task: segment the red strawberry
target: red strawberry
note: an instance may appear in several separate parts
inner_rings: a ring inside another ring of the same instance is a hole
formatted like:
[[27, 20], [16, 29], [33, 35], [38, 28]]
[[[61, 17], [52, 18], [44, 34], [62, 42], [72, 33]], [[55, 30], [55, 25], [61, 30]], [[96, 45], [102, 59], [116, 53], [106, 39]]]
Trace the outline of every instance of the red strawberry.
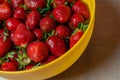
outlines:
[[30, 28], [31, 29], [35, 29], [33, 28], [37, 27], [37, 25], [38, 25], [41, 18], [42, 18], [39, 12], [35, 11], [31, 11], [27, 16], [26, 22], [26, 26]]
[[67, 22], [69, 19], [71, 15], [71, 11], [70, 7], [63, 5], [59, 5], [61, 6], [57, 6], [53, 11], [53, 15], [58, 22], [63, 23]]
[[12, 42], [13, 40], [13, 36], [15, 31], [10, 31], [10, 38]]
[[26, 66], [25, 69], [25, 70], [29, 70], [33, 68], [35, 66], [32, 64], [30, 64]]
[[41, 30], [45, 32], [49, 32], [53, 30], [54, 29], [56, 25], [55, 26], [55, 22], [52, 18], [48, 17], [44, 17], [41, 21], [40, 19], [40, 26]]
[[11, 16], [12, 11], [11, 10], [8, 6], [9, 5], [4, 4], [0, 4], [0, 20], [5, 20]]
[[69, 23], [69, 25], [72, 29], [76, 29], [77, 28], [79, 23], [84, 22], [84, 18], [80, 15], [82, 14], [73, 14]]
[[46, 42], [50, 49], [50, 52], [54, 55], [58, 57], [62, 55], [66, 52], [66, 46], [64, 41], [61, 37], [57, 36], [50, 36], [47, 40]]
[[5, 42], [4, 39], [4, 35], [3, 34], [4, 30], [0, 30], [0, 57], [4, 56], [8, 51], [11, 47], [11, 41], [7, 36]]
[[35, 41], [37, 42], [33, 42], [28, 45], [27, 50], [27, 54], [30, 58], [31, 60], [35, 62], [39, 62], [46, 58], [48, 54], [48, 49], [47, 45], [43, 42], [41, 42]]
[[0, 4], [2, 4], [4, 1], [5, 0], [0, 0]]
[[82, 14], [87, 20], [88, 18], [89, 20], [90, 16], [89, 10], [87, 6], [84, 2], [80, 1], [77, 1], [72, 7], [73, 12]]
[[55, 7], [59, 5], [63, 5], [62, 4], [64, 5], [66, 1], [67, 0], [53, 0], [53, 6]]
[[77, 31], [77, 32], [70, 37], [70, 48], [72, 48], [82, 36], [84, 32], [80, 30]]
[[29, 9], [34, 10], [36, 10], [38, 7], [43, 8], [46, 6], [46, 0], [25, 0], [25, 4], [27, 5]]
[[20, 23], [20, 21], [14, 18], [8, 18], [6, 21], [6, 25], [7, 29], [11, 31], [16, 29], [17, 27]]
[[43, 64], [49, 63], [50, 62], [56, 59], [57, 57], [53, 55], [49, 55], [42, 63]]
[[1, 70], [6, 71], [16, 71], [17, 69], [17, 67], [11, 62], [6, 62], [1, 65]]
[[11, 2], [14, 8], [16, 8], [21, 5], [24, 4], [24, 0], [11, 0]]
[[26, 17], [26, 13], [24, 9], [25, 8], [19, 7], [17, 7], [14, 11], [14, 18], [19, 19], [25, 19]]
[[41, 40], [43, 36], [43, 33], [41, 29], [36, 29], [34, 30], [33, 31], [33, 32], [36, 38], [37, 39]]
[[32, 41], [33, 40], [33, 36], [32, 32], [31, 32], [26, 28], [24, 24], [22, 24], [22, 23], [18, 25], [16, 30], [15, 31], [13, 35], [13, 39], [12, 39], [15, 44], [19, 46], [26, 47], [28, 43]]
[[55, 31], [55, 35], [62, 37], [69, 37], [70, 35], [70, 29], [67, 27], [63, 25], [60, 25], [56, 27]]

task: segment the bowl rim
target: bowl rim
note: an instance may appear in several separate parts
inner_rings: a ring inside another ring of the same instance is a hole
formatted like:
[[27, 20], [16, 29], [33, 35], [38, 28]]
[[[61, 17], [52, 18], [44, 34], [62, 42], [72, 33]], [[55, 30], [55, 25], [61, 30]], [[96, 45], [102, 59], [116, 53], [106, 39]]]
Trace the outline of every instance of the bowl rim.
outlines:
[[71, 52], [78, 44], [79, 43], [82, 41], [90, 28], [89, 26], [92, 25], [92, 21], [94, 20], [95, 10], [95, 5], [96, 7], [95, 2], [95, 0], [92, 1], [93, 7], [93, 9], [91, 13], [91, 18], [87, 29], [84, 34], [78, 42], [69, 50], [63, 55], [53, 61], [46, 64], [38, 67], [39, 68], [34, 68], [29, 70], [15, 71], [0, 71], [0, 73], [7, 74], [16, 74], [29, 73], [37, 71], [41, 69], [46, 68], [51, 65], [57, 62], [62, 59], [70, 53], [68, 52]]

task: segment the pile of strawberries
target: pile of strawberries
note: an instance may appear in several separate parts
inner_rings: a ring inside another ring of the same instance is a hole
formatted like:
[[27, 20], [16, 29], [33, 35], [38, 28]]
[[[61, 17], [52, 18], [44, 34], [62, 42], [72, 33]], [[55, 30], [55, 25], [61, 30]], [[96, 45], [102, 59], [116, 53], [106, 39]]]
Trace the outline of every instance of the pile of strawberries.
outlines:
[[0, 0], [0, 70], [7, 71], [13, 71], [26, 70], [38, 67], [38, 66], [43, 65], [54, 60], [62, 55], [67, 51], [74, 46], [74, 45], [81, 37], [84, 33], [86, 29], [88, 26], [90, 15], [88, 8], [86, 4], [80, 0]]

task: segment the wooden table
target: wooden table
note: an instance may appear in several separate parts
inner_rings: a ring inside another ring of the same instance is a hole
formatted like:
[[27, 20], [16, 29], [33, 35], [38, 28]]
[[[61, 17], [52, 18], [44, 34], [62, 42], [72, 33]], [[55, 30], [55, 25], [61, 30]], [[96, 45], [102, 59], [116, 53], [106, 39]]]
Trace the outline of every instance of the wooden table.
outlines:
[[92, 36], [91, 40], [85, 52], [84, 53], [74, 65], [69, 68], [69, 69], [53, 78], [47, 80], [120, 80], [120, 0], [96, 0], [96, 20], [94, 32]]

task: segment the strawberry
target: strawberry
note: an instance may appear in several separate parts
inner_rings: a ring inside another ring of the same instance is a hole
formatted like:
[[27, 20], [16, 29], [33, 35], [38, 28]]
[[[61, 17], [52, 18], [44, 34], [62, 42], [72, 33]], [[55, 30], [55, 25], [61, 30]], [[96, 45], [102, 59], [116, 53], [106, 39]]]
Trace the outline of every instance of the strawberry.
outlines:
[[38, 25], [40, 20], [42, 17], [39, 12], [35, 11], [31, 11], [27, 16], [26, 22], [26, 26], [30, 28], [31, 29], [35, 29], [33, 28], [37, 27], [37, 25]]
[[8, 51], [11, 47], [11, 41], [7, 36], [5, 40], [4, 41], [5, 35], [3, 34], [4, 30], [0, 30], [0, 57], [3, 57]]
[[45, 60], [43, 60], [42, 64], [45, 64], [50, 62], [56, 59], [57, 57], [53, 55], [49, 55]]
[[25, 8], [19, 7], [17, 7], [14, 11], [14, 18], [19, 19], [25, 19], [26, 17], [26, 13], [24, 9]]
[[60, 25], [56, 27], [55, 31], [55, 35], [62, 37], [69, 37], [70, 35], [70, 29], [67, 27], [63, 25]]
[[2, 62], [1, 69], [1, 70], [6, 71], [16, 71], [17, 69], [17, 67], [11, 62], [4, 62], [3, 64]]
[[78, 26], [78, 24], [84, 22], [84, 18], [80, 15], [82, 14], [73, 14], [69, 23], [69, 25], [72, 29], [76, 29]]
[[24, 0], [11, 0], [11, 2], [14, 8], [16, 8], [21, 5], [24, 4]]
[[0, 4], [0, 20], [5, 20], [10, 17], [12, 12], [8, 5], [4, 4]]
[[18, 25], [17, 28], [13, 34], [13, 38], [12, 36], [13, 39], [12, 39], [15, 44], [19, 46], [26, 47], [28, 43], [32, 41], [33, 40], [33, 36], [32, 32], [27, 29], [24, 24], [22, 24], [22, 23]]
[[33, 32], [36, 38], [37, 39], [41, 40], [43, 36], [43, 33], [41, 29], [36, 29], [34, 30], [33, 31]]
[[17, 27], [20, 23], [20, 21], [14, 18], [8, 18], [6, 21], [6, 25], [7, 29], [11, 31], [16, 29]]
[[53, 7], [55, 7], [59, 5], [64, 5], [66, 1], [67, 0], [53, 0]]
[[64, 23], [68, 21], [71, 15], [71, 11], [70, 7], [64, 5], [60, 5], [56, 7], [53, 11], [53, 15], [56, 20], [60, 23]]
[[40, 27], [43, 32], [48, 32], [52, 31], [55, 27], [56, 26], [55, 22], [52, 18], [48, 17], [44, 17], [41, 21], [40, 19]]
[[0, 0], [0, 4], [2, 4], [4, 1], [5, 0]]
[[57, 36], [50, 36], [47, 40], [46, 42], [49, 48], [51, 53], [56, 56], [59, 57], [65, 53], [66, 51], [66, 46], [64, 41], [61, 37]]
[[36, 41], [31, 43], [30, 43], [27, 48], [27, 54], [31, 60], [35, 62], [39, 62], [46, 58], [48, 54], [48, 49], [47, 45], [43, 42], [40, 42]]
[[29, 70], [33, 68], [35, 66], [32, 64], [30, 64], [26, 66], [25, 69], [25, 70]]
[[27, 5], [29, 9], [34, 10], [35, 10], [39, 7], [40, 8], [44, 8], [46, 5], [46, 0], [25, 0], [25, 4]]
[[84, 32], [82, 30], [78, 30], [77, 32], [70, 37], [70, 48], [72, 48], [82, 36]]
[[82, 16], [83, 16], [87, 19], [91, 18], [90, 17], [90, 15], [89, 10], [87, 6], [84, 2], [80, 1], [77, 1], [72, 7], [73, 12], [82, 14]]

